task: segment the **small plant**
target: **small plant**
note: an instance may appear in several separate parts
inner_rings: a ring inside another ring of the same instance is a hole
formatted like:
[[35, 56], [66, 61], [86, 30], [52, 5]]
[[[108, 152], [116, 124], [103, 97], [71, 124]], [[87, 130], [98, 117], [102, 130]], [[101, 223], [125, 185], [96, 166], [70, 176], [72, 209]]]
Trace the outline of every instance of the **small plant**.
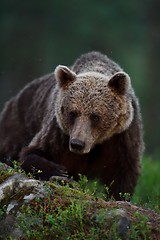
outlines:
[[6, 210], [6, 207], [2, 205], [0, 205], [0, 220], [2, 218]]
[[[74, 201], [72, 200], [70, 204], [66, 206], [57, 205], [59, 203], [53, 203], [49, 198], [47, 202], [43, 202], [42, 200], [38, 200], [34, 202], [33, 206], [28, 206], [24, 208], [24, 214], [19, 215], [19, 225], [27, 237], [27, 239], [58, 239], [56, 240], [63, 239], [85, 239], [85, 234], [84, 227], [85, 229], [84, 221], [83, 216], [84, 218], [84, 213], [85, 205], [78, 201]], [[58, 209], [55, 209], [56, 204]], [[32, 226], [32, 231], [29, 230]]]
[[79, 175], [79, 179], [78, 184], [79, 182], [80, 187], [84, 193], [88, 193], [89, 191], [88, 185], [86, 184], [88, 184], [88, 180], [86, 176], [83, 175], [83, 177], [80, 173]]
[[13, 162], [13, 168], [15, 171], [16, 172], [22, 174], [20, 173], [24, 174], [25, 173], [23, 169], [21, 168], [20, 163], [15, 160]]
[[149, 239], [148, 236], [150, 236], [150, 229], [148, 223], [147, 225], [148, 219], [148, 217], [141, 214], [140, 212], [136, 211], [135, 214], [136, 220], [136, 224], [132, 225], [130, 235], [130, 239], [134, 239], [132, 240], [139, 239], [147, 240]]
[[132, 196], [128, 193], [123, 193], [125, 194], [121, 193], [119, 194], [121, 198], [125, 201], [130, 201], [131, 197]]
[[107, 187], [97, 180], [88, 180], [86, 176], [82, 176], [80, 173], [79, 176], [80, 178], [78, 182], [80, 187], [80, 188], [83, 192], [84, 193], [88, 194], [96, 198], [108, 199], [107, 194], [108, 192], [109, 194], [109, 187], [108, 190], [107, 189], [106, 191]]

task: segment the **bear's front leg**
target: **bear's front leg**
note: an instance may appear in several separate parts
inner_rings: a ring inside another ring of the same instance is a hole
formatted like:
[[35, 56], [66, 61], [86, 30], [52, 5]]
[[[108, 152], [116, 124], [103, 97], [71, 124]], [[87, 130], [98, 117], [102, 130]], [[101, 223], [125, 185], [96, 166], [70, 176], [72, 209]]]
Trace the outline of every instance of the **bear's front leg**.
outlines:
[[120, 201], [130, 201], [132, 196], [134, 192], [135, 187], [137, 183], [138, 176], [138, 172], [137, 174], [132, 172], [128, 172], [128, 174], [124, 174], [123, 177], [119, 178], [118, 180], [113, 182], [113, 183], [109, 189], [110, 196], [112, 196], [115, 200]]
[[38, 179], [45, 180], [49, 180], [51, 176], [68, 177], [67, 173], [64, 167], [60, 165], [46, 159], [45, 154], [41, 151], [37, 149], [34, 147], [27, 147], [23, 149], [22, 150], [20, 154], [19, 159], [22, 169], [27, 173], [32, 173], [35, 178]]

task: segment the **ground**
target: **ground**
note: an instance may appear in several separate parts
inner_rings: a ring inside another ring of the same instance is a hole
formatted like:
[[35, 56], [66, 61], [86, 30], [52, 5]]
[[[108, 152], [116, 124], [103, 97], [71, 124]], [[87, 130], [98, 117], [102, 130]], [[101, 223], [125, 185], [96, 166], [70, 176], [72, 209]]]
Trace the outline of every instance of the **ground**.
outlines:
[[88, 189], [87, 180], [85, 177], [81, 177], [81, 181], [79, 183], [71, 182], [66, 183], [63, 181], [44, 182], [35, 180], [31, 177], [26, 176], [18, 169], [14, 170], [1, 163], [0, 168], [0, 190], [1, 194], [0, 215], [0, 236], [3, 240], [10, 236], [10, 239], [22, 239], [26, 240], [31, 239], [68, 239], [72, 240], [79, 239], [86, 239], [90, 240], [95, 239], [150, 239], [160, 239], [160, 215], [152, 210], [138, 207], [126, 201], [116, 201], [112, 200], [106, 201], [97, 195], [98, 187], [95, 182], [93, 188]]

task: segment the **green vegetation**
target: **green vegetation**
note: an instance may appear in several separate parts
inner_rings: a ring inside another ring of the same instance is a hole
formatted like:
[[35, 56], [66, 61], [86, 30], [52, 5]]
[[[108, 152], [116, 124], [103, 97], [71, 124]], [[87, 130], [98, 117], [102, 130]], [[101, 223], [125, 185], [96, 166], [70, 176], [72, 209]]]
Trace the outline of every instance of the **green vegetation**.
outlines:
[[[159, 216], [151, 210], [144, 210], [147, 208], [151, 208], [160, 214], [160, 185], [159, 187], [160, 177], [159, 172], [160, 166], [160, 162], [151, 160], [150, 158], [145, 158], [142, 162], [142, 173], [140, 178], [134, 195], [132, 199], [132, 203], [145, 208], [143, 209], [130, 204], [117, 202], [112, 199], [108, 199], [109, 201], [102, 200], [106, 197], [104, 190], [108, 191], [108, 189], [98, 183], [97, 181], [91, 182], [84, 176], [80, 176], [79, 184], [73, 181], [67, 183], [63, 181], [46, 182], [46, 189], [48, 193], [44, 199], [38, 198], [31, 200], [31, 202], [24, 204], [20, 207], [18, 216], [17, 227], [22, 230], [25, 236], [22, 240], [37, 239], [53, 239], [61, 240], [65, 239], [70, 240], [94, 240], [105, 239], [114, 240], [129, 239], [133, 240], [140, 239], [159, 239], [160, 234], [159, 225]], [[129, 218], [128, 229], [124, 239], [119, 230], [119, 222], [121, 218], [119, 214], [123, 210]], [[10, 168], [8, 172], [4, 168], [4, 171], [1, 171], [2, 183], [6, 178], [6, 174], [12, 175]], [[0, 207], [0, 219], [5, 216], [6, 207], [1, 204]], [[19, 165], [15, 161], [14, 166], [16, 172], [21, 173]], [[129, 196], [126, 193], [126, 202]], [[3, 173], [5, 177], [3, 181]]]
[[134, 195], [132, 199], [132, 202], [135, 204], [150, 208], [160, 212], [160, 161], [154, 161], [149, 158], [144, 158], [144, 159], [142, 162], [142, 173], [140, 178]]
[[[119, 222], [120, 216], [116, 214], [124, 208], [130, 217], [131, 225], [129, 222], [128, 235], [130, 240], [141, 239], [147, 240], [151, 234], [151, 229], [148, 223], [149, 219], [146, 213], [133, 208], [129, 206], [125, 206], [125, 203], [119, 205], [114, 201], [106, 202], [94, 196], [89, 194], [89, 190], [79, 188], [75, 189], [67, 184], [62, 184], [60, 187], [59, 183], [49, 183], [53, 190], [53, 192], [48, 192], [48, 197], [44, 199], [34, 199], [31, 203], [26, 206], [22, 206], [21, 210], [21, 214], [19, 214], [19, 221], [18, 227], [23, 230], [26, 236], [26, 239], [50, 239], [61, 240], [65, 239], [70, 240], [101, 240], [105, 239], [114, 240], [121, 240], [123, 238], [117, 230], [119, 229]], [[80, 180], [83, 181], [87, 183], [86, 178]]]
[[[149, 157], [145, 157], [142, 161], [142, 164], [141, 175], [138, 182], [135, 192], [132, 198], [131, 202], [139, 206], [143, 206], [147, 208], [150, 208], [160, 213], [160, 173], [159, 175], [160, 169], [160, 161], [153, 160]], [[113, 199], [108, 199], [108, 192], [109, 188], [102, 185], [100, 182], [96, 181], [89, 181], [86, 176], [79, 175], [80, 177], [78, 184], [74, 181], [69, 184], [67, 184], [63, 181], [61, 181], [61, 185], [65, 186], [64, 191], [66, 191], [67, 192], [71, 184], [74, 189], [80, 188], [83, 193], [88, 194], [93, 197], [98, 198], [110, 200], [115, 200]], [[5, 174], [2, 171], [0, 175], [1, 182], [11, 175], [13, 171], [9, 169]], [[14, 161], [14, 169], [16, 172], [24, 174], [24, 172], [16, 161]], [[127, 202], [128, 198], [129, 200], [129, 195], [126, 193], [124, 196]], [[32, 174], [28, 174], [29, 177], [33, 177]]]
[[[72, 186], [62, 181], [60, 188], [57, 188], [55, 183], [49, 184], [53, 187], [55, 196], [59, 195], [59, 198], [53, 198], [52, 194], [46, 201], [38, 200], [35, 201], [24, 210], [25, 218], [21, 214], [21, 222], [20, 220], [21, 227], [26, 228], [25, 232], [28, 239], [41, 239], [45, 238], [50, 239], [54, 238], [55, 239], [80, 240], [87, 239], [85, 240], [100, 239], [114, 239], [118, 240], [122, 239], [117, 232], [118, 227], [117, 222], [110, 221], [108, 211], [116, 211], [117, 207], [111, 204], [108, 208], [104, 207], [102, 199], [103, 199], [107, 196], [103, 193], [104, 187], [95, 181], [91, 182], [84, 176], [80, 176], [79, 185], [73, 182]], [[150, 158], [145, 158], [142, 162], [142, 173], [140, 178], [134, 195], [132, 199], [132, 203], [152, 209], [160, 213], [160, 185], [159, 187], [160, 178], [159, 172], [160, 166], [160, 162], [151, 160]], [[149, 223], [149, 216], [139, 211], [138, 209], [131, 211], [131, 209], [126, 209], [130, 216], [131, 222], [131, 226], [129, 232], [129, 239], [149, 239], [151, 234], [151, 229]], [[91, 203], [91, 199], [97, 199], [97, 204]], [[35, 227], [33, 231], [28, 230], [35, 223]], [[126, 200], [128, 199], [128, 195], [126, 195]]]
[[131, 229], [130, 235], [130, 239], [136, 240], [134, 239], [139, 239], [138, 235], [139, 236], [141, 236], [141, 239], [145, 240], [150, 239], [150, 233], [151, 231], [149, 225], [147, 225], [148, 220], [149, 220], [147, 216], [141, 215], [141, 213], [137, 211], [135, 212], [135, 216], [137, 219], [137, 224], [133, 225]]
[[[148, 157], [146, 157], [142, 160], [142, 164], [141, 175], [138, 182], [135, 192], [132, 198], [131, 202], [139, 206], [143, 206], [146, 208], [150, 208], [158, 212], [160, 212], [160, 167], [160, 161], [153, 160]], [[106, 195], [108, 191], [108, 189], [106, 186], [104, 195], [104, 187], [99, 183], [97, 181], [93, 182], [88, 181], [86, 177], [81, 176], [80, 179], [79, 183], [84, 192], [88, 193], [97, 197], [99, 197], [103, 199], [105, 198], [106, 200]], [[129, 196], [127, 193], [124, 196], [127, 202], [128, 198], [129, 200]]]

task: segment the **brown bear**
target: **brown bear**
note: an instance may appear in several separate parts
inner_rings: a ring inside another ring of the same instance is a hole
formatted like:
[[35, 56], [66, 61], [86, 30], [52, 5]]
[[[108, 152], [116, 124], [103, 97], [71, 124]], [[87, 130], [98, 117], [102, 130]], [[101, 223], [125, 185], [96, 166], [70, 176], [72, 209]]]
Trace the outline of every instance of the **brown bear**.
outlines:
[[36, 178], [47, 180], [52, 176], [59, 176], [72, 177], [77, 180], [79, 173], [86, 176], [90, 179], [98, 178], [109, 187], [110, 194], [117, 200], [121, 199], [120, 194], [128, 193], [132, 195], [134, 191], [140, 171], [140, 160], [143, 149], [142, 131], [141, 116], [138, 101], [134, 93], [129, 76], [114, 62], [104, 55], [98, 52], [93, 52], [82, 55], [71, 68], [60, 65], [56, 67], [55, 72], [45, 76], [30, 83], [16, 96], [7, 102], [0, 116], [0, 160], [9, 164], [15, 159], [19, 161], [23, 169], [27, 172], [33, 172]]

